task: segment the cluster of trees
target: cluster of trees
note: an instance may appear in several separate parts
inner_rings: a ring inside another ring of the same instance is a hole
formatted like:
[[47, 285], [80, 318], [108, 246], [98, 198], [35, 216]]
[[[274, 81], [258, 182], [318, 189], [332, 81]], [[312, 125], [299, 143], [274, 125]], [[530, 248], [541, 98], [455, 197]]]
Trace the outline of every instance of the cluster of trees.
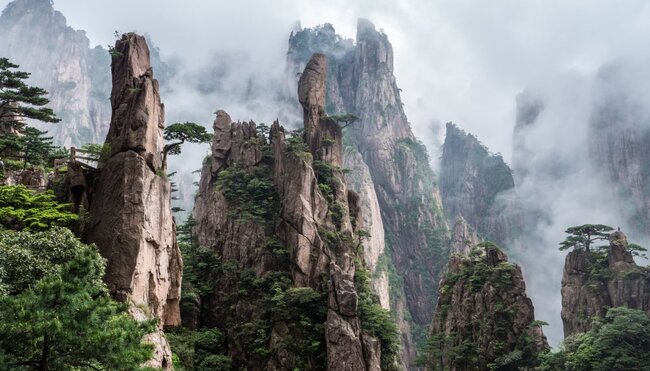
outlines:
[[47, 132], [26, 125], [26, 120], [30, 119], [45, 122], [55, 123], [60, 121], [50, 108], [45, 107], [50, 101], [46, 98], [47, 92], [39, 87], [29, 86], [25, 81], [30, 74], [16, 69], [20, 66], [12, 63], [7, 58], [0, 58], [0, 158], [19, 160], [25, 169], [29, 164], [39, 166], [45, 165], [54, 158], [65, 156], [60, 149], [52, 145], [52, 137], [46, 136]]
[[78, 217], [67, 210], [67, 205], [56, 202], [50, 192], [38, 193], [21, 186], [0, 186], [0, 369], [30, 370], [89, 369], [137, 369], [152, 356], [152, 346], [141, 341], [144, 335], [153, 330], [155, 322], [137, 322], [130, 317], [125, 304], [120, 304], [111, 298], [103, 281], [105, 262], [95, 246], [81, 243], [68, 228]]

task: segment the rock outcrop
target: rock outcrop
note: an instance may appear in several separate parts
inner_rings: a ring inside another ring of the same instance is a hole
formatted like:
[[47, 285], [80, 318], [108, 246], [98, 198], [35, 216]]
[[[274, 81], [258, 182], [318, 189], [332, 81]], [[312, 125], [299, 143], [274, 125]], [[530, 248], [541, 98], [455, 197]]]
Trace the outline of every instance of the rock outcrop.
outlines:
[[604, 251], [593, 251], [575, 250], [569, 253], [566, 258], [562, 283], [562, 317], [565, 337], [590, 330], [593, 318], [598, 317], [603, 318], [609, 308], [624, 306], [629, 308], [643, 310], [650, 315], [650, 269], [636, 265], [628, 246], [627, 237], [622, 232], [618, 231], [611, 234], [609, 247]]
[[451, 247], [450, 254], [468, 255], [472, 248], [482, 241], [474, 229], [460, 215], [456, 221], [452, 230], [451, 241]]
[[[357, 269], [364, 269], [363, 254], [356, 251], [363, 219], [358, 196], [347, 189], [342, 170], [342, 132], [340, 126], [325, 114], [326, 58], [321, 54], [314, 54], [302, 76], [298, 89], [299, 100], [304, 112], [304, 133], [289, 136], [277, 121], [270, 127], [268, 141], [262, 128], [254, 123], [234, 123], [225, 111], [218, 111], [214, 124], [215, 133], [211, 156], [205, 160], [193, 215], [196, 222], [195, 233], [207, 256], [215, 261], [216, 270], [204, 274], [214, 274], [211, 289], [201, 294], [200, 326], [215, 327], [227, 332], [228, 341], [225, 351], [236, 368], [281, 370], [299, 368], [311, 369], [326, 366], [330, 370], [379, 370], [385, 359], [381, 339], [365, 329], [358, 301], [370, 294], [359, 291], [356, 280]], [[254, 338], [247, 337], [251, 330]]]
[[155, 344], [154, 359], [149, 363], [155, 367], [171, 368], [171, 353], [162, 331], [163, 326], [174, 326], [180, 324], [180, 312], [179, 305], [182, 262], [175, 235], [175, 224], [171, 214], [171, 188], [162, 163], [164, 111], [150, 64], [149, 51], [144, 37], [132, 33], [123, 35], [115, 44], [116, 55], [112, 63], [113, 85], [111, 100], [113, 114], [106, 144], [111, 146], [110, 158], [104, 163], [95, 178], [90, 197], [89, 211], [91, 223], [86, 226], [84, 236], [85, 242], [96, 243], [107, 262], [105, 281], [114, 297], [129, 304], [132, 315], [138, 320], [159, 319], [159, 331], [147, 336]]
[[49, 92], [50, 106], [62, 121], [59, 125], [43, 125], [36, 122], [32, 124], [40, 129], [50, 131], [57, 145], [68, 146], [102, 142], [107, 131], [111, 112], [108, 100], [110, 89], [110, 76], [108, 72], [110, 57], [107, 51], [101, 47], [91, 48], [84, 31], [75, 30], [66, 24], [66, 18], [59, 12], [54, 10], [51, 0], [15, 0], [8, 4], [0, 17], [0, 33], [2, 37], [0, 44], [0, 54], [20, 66], [20, 70], [31, 73], [30, 83], [43, 88]]
[[465, 132], [452, 123], [446, 123], [446, 137], [441, 158], [440, 189], [445, 212], [453, 220], [462, 216], [470, 225], [474, 227], [483, 238], [493, 241], [501, 246], [507, 246], [509, 242], [521, 227], [520, 220], [514, 198], [514, 181], [511, 170], [500, 155], [490, 153], [486, 147], [474, 136]]
[[452, 255], [449, 262], [447, 275], [442, 279], [425, 360], [428, 369], [473, 370], [487, 370], [489, 364], [497, 364], [500, 370], [510, 370], [531, 369], [536, 363], [536, 355], [548, 347], [540, 326], [535, 322], [533, 306], [525, 291], [525, 285], [520, 267], [508, 262], [506, 254], [494, 246], [484, 246], [472, 250], [468, 256]]
[[373, 268], [374, 286], [384, 302], [388, 301], [402, 331], [403, 341], [403, 365], [411, 365], [415, 360], [416, 347], [413, 337], [414, 333], [425, 334], [422, 330], [430, 321], [437, 284], [447, 256], [448, 228], [427, 154], [423, 145], [414, 137], [403, 109], [393, 71], [393, 50], [385, 34], [377, 31], [371, 22], [361, 19], [358, 24], [356, 42], [339, 37], [330, 24], [296, 31], [290, 36], [288, 56], [291, 77], [301, 71], [312, 52], [324, 53], [328, 57], [325, 110], [329, 115], [354, 114], [359, 119], [346, 129], [346, 144], [342, 162], [353, 171], [347, 175], [348, 185], [361, 196], [361, 203], [372, 207], [364, 210], [366, 230], [373, 231], [364, 245], [368, 265]]

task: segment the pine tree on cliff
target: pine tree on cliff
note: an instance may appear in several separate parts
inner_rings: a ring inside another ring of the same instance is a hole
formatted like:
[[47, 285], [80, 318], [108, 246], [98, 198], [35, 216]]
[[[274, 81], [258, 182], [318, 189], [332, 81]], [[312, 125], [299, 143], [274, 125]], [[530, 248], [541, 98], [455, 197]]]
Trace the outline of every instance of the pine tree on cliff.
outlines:
[[24, 125], [24, 119], [32, 119], [45, 122], [50, 122], [55, 123], [60, 121], [51, 109], [44, 107], [50, 102], [46, 97], [47, 93], [44, 89], [27, 85], [24, 81], [29, 78], [30, 74], [22, 71], [16, 70], [19, 66], [10, 62], [7, 58], [0, 58], [0, 122], [4, 128], [8, 127], [14, 131], [19, 131], [23, 129]]
[[585, 225], [576, 226], [568, 228], [565, 233], [569, 234], [564, 241], [560, 242], [560, 250], [565, 250], [570, 248], [583, 249], [589, 253], [591, 247], [596, 241], [603, 240], [608, 240], [609, 236], [609, 232], [613, 231], [613, 228], [609, 226], [601, 224], [583, 224]]
[[166, 168], [167, 155], [176, 155], [181, 153], [181, 145], [186, 142], [195, 143], [209, 143], [212, 139], [212, 135], [206, 131], [204, 127], [195, 123], [189, 122], [183, 123], [175, 123], [170, 125], [165, 128], [163, 138], [168, 141], [174, 140], [177, 142], [172, 142], [165, 145], [163, 149], [163, 168]]

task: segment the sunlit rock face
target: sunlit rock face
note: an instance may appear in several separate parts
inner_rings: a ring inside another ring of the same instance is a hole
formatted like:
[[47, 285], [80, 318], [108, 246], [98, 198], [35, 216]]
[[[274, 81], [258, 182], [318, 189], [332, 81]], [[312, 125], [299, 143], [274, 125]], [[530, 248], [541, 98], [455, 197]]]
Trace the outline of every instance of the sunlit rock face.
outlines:
[[350, 170], [346, 177], [348, 186], [360, 195], [364, 211], [364, 227], [372, 236], [364, 242], [365, 259], [373, 271], [373, 284], [384, 305], [388, 304], [394, 313], [402, 332], [403, 365], [411, 365], [415, 360], [416, 347], [413, 336], [422, 341], [426, 333], [422, 329], [430, 322], [437, 285], [447, 254], [449, 233], [446, 219], [443, 215], [439, 194], [424, 146], [414, 137], [402, 106], [400, 95], [393, 72], [393, 49], [386, 35], [376, 29], [372, 23], [363, 19], [358, 22], [356, 41], [344, 39], [336, 34], [332, 25], [327, 24], [310, 29], [296, 30], [290, 37], [288, 54], [289, 76], [294, 76], [302, 71], [313, 52], [324, 53], [328, 59], [327, 68], [328, 76], [325, 86], [325, 110], [329, 115], [354, 114], [359, 119], [344, 130], [343, 165]]
[[111, 148], [110, 155], [96, 175], [90, 194], [90, 223], [86, 226], [84, 239], [97, 245], [107, 261], [105, 280], [113, 296], [122, 301], [129, 303], [132, 315], [139, 320], [155, 318], [159, 320], [158, 331], [146, 337], [155, 345], [154, 358], [149, 362], [151, 366], [172, 369], [171, 352], [162, 332], [163, 326], [175, 326], [181, 323], [179, 306], [182, 262], [175, 235], [175, 223], [171, 214], [171, 188], [162, 165], [164, 110], [150, 63], [149, 50], [144, 37], [132, 33], [123, 35], [115, 44], [115, 56], [112, 63], [113, 89], [111, 97], [112, 119], [106, 143]]

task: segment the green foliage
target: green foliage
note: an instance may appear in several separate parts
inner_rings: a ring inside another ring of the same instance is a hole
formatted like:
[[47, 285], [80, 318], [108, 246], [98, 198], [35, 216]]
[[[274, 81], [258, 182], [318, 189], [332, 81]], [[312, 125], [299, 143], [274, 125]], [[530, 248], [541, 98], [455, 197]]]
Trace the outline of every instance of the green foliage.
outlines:
[[341, 170], [327, 161], [315, 160], [312, 165], [319, 184], [320, 191], [327, 200], [329, 204], [333, 203], [336, 194], [341, 186], [337, 172]]
[[163, 138], [168, 141], [176, 141], [166, 144], [163, 150], [163, 163], [166, 163], [167, 154], [176, 155], [181, 153], [181, 147], [185, 142], [196, 143], [207, 143], [211, 141], [213, 135], [207, 132], [205, 128], [202, 126], [192, 122], [187, 122], [183, 123], [175, 123], [165, 127], [163, 134]]
[[[54, 228], [50, 231], [33, 233], [6, 231], [0, 235], [0, 271], [2, 275], [1, 284], [7, 289], [0, 296], [0, 368], [23, 370], [33, 369], [48, 370], [75, 369], [138, 369], [139, 365], [151, 357], [152, 345], [142, 343], [142, 336], [155, 328], [155, 323], [149, 322], [138, 323], [129, 316], [126, 306], [117, 303], [111, 299], [102, 280], [105, 262], [95, 247], [79, 243], [70, 231], [64, 228]], [[34, 274], [33, 280], [28, 281], [28, 274]]]
[[548, 371], [598, 371], [621, 370], [647, 370], [650, 363], [650, 319], [643, 311], [621, 307], [609, 309], [604, 319], [596, 319], [593, 323], [590, 331], [567, 338], [560, 350], [554, 353], [550, 352], [542, 355], [539, 370]]
[[353, 114], [349, 113], [345, 113], [341, 114], [337, 114], [328, 117], [331, 119], [335, 121], [340, 124], [342, 128], [345, 128], [350, 125], [359, 120], [359, 117]]
[[236, 165], [233, 165], [219, 172], [216, 184], [216, 189], [223, 194], [229, 205], [231, 216], [240, 219], [254, 219], [262, 221], [272, 222], [279, 209], [279, 202], [277, 192], [270, 173], [271, 169], [266, 166], [257, 166], [248, 170], [242, 168]]
[[[454, 334], [442, 332], [434, 333], [428, 339], [420, 362], [433, 370], [448, 370], [453, 368], [467, 370], [509, 370], [532, 369], [537, 363], [536, 356], [537, 350], [535, 342], [529, 331], [524, 331], [513, 339], [514, 335], [512, 328], [517, 319], [517, 304], [504, 302], [501, 295], [495, 293], [492, 311], [485, 313], [483, 318], [477, 318], [475, 323], [461, 325]], [[517, 267], [505, 261], [495, 264], [486, 258], [492, 254], [493, 250], [500, 249], [492, 242], [484, 242], [473, 248], [468, 256], [457, 256], [456, 259], [460, 259], [458, 269], [447, 273], [442, 280], [439, 294], [440, 324], [446, 322], [453, 295], [458, 289], [457, 285], [461, 285], [461, 289], [475, 295], [488, 291], [496, 293], [507, 292], [512, 289]], [[485, 336], [490, 336], [489, 340], [476, 338], [477, 332]], [[529, 328], [541, 326], [541, 322], [529, 323]], [[485, 352], [487, 341], [489, 341], [489, 352]]]
[[612, 227], [600, 224], [585, 224], [578, 226], [570, 227], [565, 231], [568, 235], [565, 240], [560, 243], [560, 250], [565, 250], [571, 248], [580, 250], [583, 249], [590, 252], [590, 248], [595, 241], [602, 240], [606, 240], [609, 238], [609, 234], [613, 229]]
[[46, 165], [51, 154], [54, 150], [54, 147], [52, 143], [53, 138], [43, 136], [48, 133], [32, 127], [26, 127], [21, 138], [22, 144], [22, 155], [24, 163], [24, 167], [25, 169], [28, 163], [35, 165]]
[[369, 334], [380, 339], [381, 343], [381, 370], [399, 370], [398, 364], [400, 346], [399, 333], [396, 323], [391, 316], [390, 311], [383, 309], [379, 303], [379, 300], [371, 285], [371, 278], [369, 273], [363, 266], [363, 264], [357, 264], [354, 277], [356, 290], [358, 295], [358, 314], [361, 321], [362, 329]]
[[189, 371], [193, 370], [202, 371], [226, 371], [231, 369], [231, 363], [230, 358], [223, 354], [225, 347], [225, 338], [221, 332], [217, 329], [201, 329], [197, 331], [191, 331], [183, 327], [179, 327], [166, 332], [166, 336], [173, 351], [174, 357], [174, 369], [177, 371]]
[[92, 158], [98, 162], [104, 162], [108, 160], [110, 156], [110, 152], [111, 148], [109, 143], [100, 144], [89, 143], [83, 145], [81, 150], [88, 152], [84, 156]]
[[23, 120], [27, 118], [47, 122], [51, 122], [55, 123], [60, 121], [51, 109], [43, 107], [50, 102], [46, 97], [47, 93], [44, 89], [27, 85], [25, 82], [29, 77], [29, 73], [17, 70], [19, 66], [10, 62], [7, 58], [0, 58], [0, 126], [14, 130], [21, 131], [24, 126]]
[[290, 133], [291, 135], [287, 138], [286, 143], [286, 150], [290, 153], [296, 154], [300, 158], [304, 161], [311, 162], [313, 158], [309, 148], [304, 139], [304, 129], [297, 129]]
[[43, 230], [53, 226], [68, 226], [78, 219], [77, 215], [68, 210], [69, 205], [58, 203], [52, 191], [38, 192], [28, 189], [22, 186], [0, 186], [0, 228], [19, 230], [27, 229], [32, 230]]

